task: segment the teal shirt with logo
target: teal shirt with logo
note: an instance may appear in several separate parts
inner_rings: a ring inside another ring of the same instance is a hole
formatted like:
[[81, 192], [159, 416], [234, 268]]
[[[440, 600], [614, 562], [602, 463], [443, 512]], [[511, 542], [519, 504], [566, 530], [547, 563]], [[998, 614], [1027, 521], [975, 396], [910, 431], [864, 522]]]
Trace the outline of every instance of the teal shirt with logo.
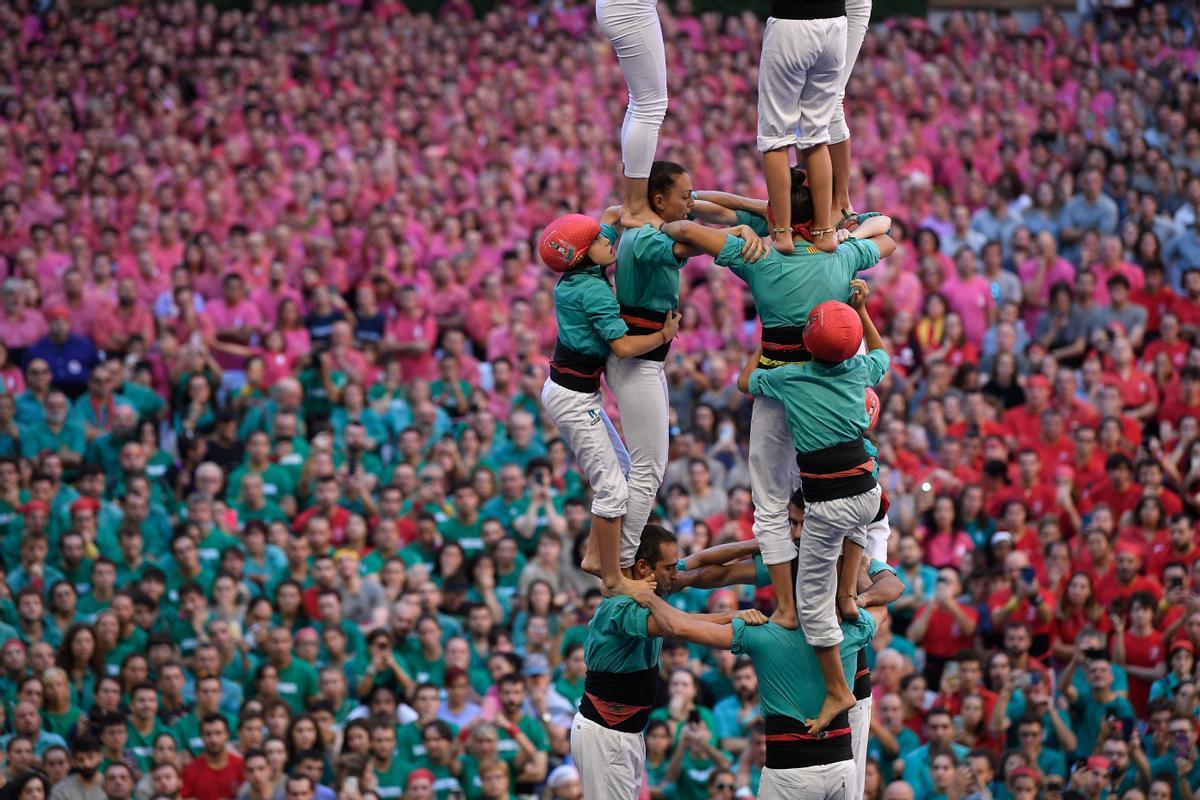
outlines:
[[588, 627], [588, 637], [585, 646], [585, 660], [590, 670], [598, 672], [623, 673], [640, 672], [657, 666], [661, 656], [662, 638], [650, 636], [647, 629], [649, 610], [641, 607], [629, 596], [615, 596], [602, 599]]
[[785, 364], [769, 370], [756, 369], [749, 378], [750, 394], [778, 400], [784, 405], [796, 450], [802, 453], [814, 452], [861, 438], [868, 428], [869, 422], [864, 402], [865, 389], [879, 383], [890, 367], [890, 359], [885, 349], [875, 349], [864, 355], [856, 355], [841, 363], [830, 365], [815, 361]]
[[554, 290], [555, 305], [558, 325], [558, 337], [563, 345], [586, 356], [605, 359], [609, 351], [609, 343], [628, 334], [628, 325], [621, 319], [619, 307], [602, 268], [597, 265], [570, 271], [560, 278]]
[[726, 267], [748, 284], [764, 327], [798, 326], [806, 323], [809, 314], [816, 305], [829, 300], [846, 301], [850, 295], [849, 282], [861, 271], [872, 267], [880, 261], [880, 251], [873, 242], [851, 239], [839, 245], [833, 253], [826, 253], [813, 246], [801, 247], [794, 254], [784, 255], [773, 249], [759, 261], [747, 262], [741, 256], [744, 240], [735, 236], [728, 236], [715, 264]]
[[[821, 675], [815, 651], [807, 642], [801, 629], [789, 630], [770, 622], [761, 626], [748, 626], [739, 618], [733, 621], [732, 654], [749, 656], [754, 663], [758, 676], [761, 708], [766, 716], [784, 716], [803, 721], [817, 716], [825, 699], [825, 688], [821, 681], [798, 681], [798, 675]], [[843, 638], [840, 647], [842, 666], [848, 683], [853, 684], [857, 666], [858, 652], [869, 645], [875, 634], [877, 623], [871, 614], [861, 611], [856, 622], [841, 622]]]
[[624, 232], [617, 250], [616, 273], [616, 298], [621, 306], [641, 308], [661, 312], [673, 311], [679, 306], [680, 272], [688, 260], [674, 255], [675, 241], [654, 227], [646, 225]]

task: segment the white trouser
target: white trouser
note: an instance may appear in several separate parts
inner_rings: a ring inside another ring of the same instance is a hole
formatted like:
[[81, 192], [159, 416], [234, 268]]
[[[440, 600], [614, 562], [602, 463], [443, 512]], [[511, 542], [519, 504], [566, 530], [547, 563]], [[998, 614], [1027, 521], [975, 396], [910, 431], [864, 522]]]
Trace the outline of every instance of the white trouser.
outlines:
[[865, 779], [867, 755], [867, 747], [870, 734], [870, 727], [872, 715], [872, 698], [868, 697], [858, 701], [854, 707], [848, 713], [852, 739], [853, 761], [855, 769], [853, 785], [847, 795], [850, 800], [862, 800], [865, 790]]
[[621, 567], [632, 567], [642, 532], [654, 507], [666, 470], [669, 442], [669, 400], [664, 368], [661, 362], [636, 358], [620, 359], [610, 354], [606, 368], [606, 378], [618, 404], [624, 437], [628, 447], [630, 466], [628, 472], [628, 507], [622, 524], [621, 547]]
[[843, 63], [845, 59], [846, 16], [831, 19], [799, 20], [770, 18], [765, 27], [759, 75], [758, 126], [758, 149], [762, 152], [793, 146], [803, 149], [830, 141], [830, 122], [836, 106]]
[[838, 143], [848, 139], [850, 135], [844, 113], [844, 98], [848, 81], [852, 73], [867, 31], [872, 9], [872, 0], [846, 0], [846, 19], [847, 23], [845, 57], [840, 78], [836, 104], [830, 123], [830, 144]]
[[621, 439], [603, 407], [603, 401], [600, 392], [584, 393], [568, 389], [548, 379], [544, 385], [541, 398], [544, 409], [557, 426], [593, 493], [592, 513], [600, 517], [611, 519], [624, 516], [628, 505], [628, 489], [626, 475], [629, 470], [629, 456]]
[[753, 531], [765, 564], [770, 565], [788, 562], [795, 558], [797, 550], [792, 538], [788, 517], [787, 506], [793, 492], [799, 485], [799, 469], [795, 456], [796, 452], [783, 405], [778, 400], [756, 396], [753, 401], [748, 462], [754, 511]]
[[885, 513], [880, 520], [871, 522], [866, 529], [866, 536], [867, 542], [864, 554], [866, 558], [882, 561], [887, 561], [888, 546], [891, 533], [889, 517]]
[[[758, 800], [847, 800], [854, 778], [854, 761], [848, 760], [833, 764], [781, 770], [764, 767], [761, 773]], [[585, 797], [591, 800], [591, 796], [585, 791]]]
[[837, 588], [837, 561], [842, 552], [843, 543], [846, 538], [865, 548], [866, 542], [865, 528], [878, 512], [881, 488], [877, 485], [869, 491], [847, 498], [807, 503], [804, 523], [799, 545], [799, 566], [797, 578], [797, 614], [807, 642], [814, 647], [827, 647], [839, 644], [843, 638], [836, 614], [835, 603]]
[[615, 51], [628, 86], [629, 100], [621, 132], [622, 157], [626, 176], [632, 178], [647, 178], [654, 160], [659, 132], [668, 107], [667, 73], [663, 37], [657, 9], [657, 0], [596, 0], [596, 17], [601, 29], [610, 41]]
[[573, 719], [570, 740], [571, 755], [580, 774], [584, 799], [589, 800], [636, 800], [639, 796], [643, 781], [645, 750], [643, 735], [616, 731], [606, 728], [577, 713]]

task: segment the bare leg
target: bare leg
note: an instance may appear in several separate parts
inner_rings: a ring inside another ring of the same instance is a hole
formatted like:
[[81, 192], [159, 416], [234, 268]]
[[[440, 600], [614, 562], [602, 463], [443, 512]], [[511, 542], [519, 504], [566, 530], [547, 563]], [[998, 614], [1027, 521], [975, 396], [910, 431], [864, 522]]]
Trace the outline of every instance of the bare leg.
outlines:
[[[813, 245], [824, 252], [833, 252], [837, 246], [837, 240], [833, 234], [817, 235], [816, 231], [832, 228], [830, 214], [833, 198], [833, 171], [828, 144], [819, 144], [804, 150], [801, 155], [806, 165], [814, 213], [812, 228], [814, 233]], [[768, 192], [771, 186], [768, 180]]]
[[775, 592], [777, 605], [776, 609], [770, 620], [787, 629], [796, 629], [799, 623], [796, 608], [794, 592], [795, 580], [792, 571], [792, 562], [785, 562], [767, 566]]
[[662, 221], [659, 216], [650, 209], [648, 198], [648, 178], [633, 178], [626, 176], [624, 180], [624, 196], [620, 222], [621, 226], [627, 229], [637, 228], [647, 224], [659, 225]]
[[847, 538], [844, 543], [842, 557], [839, 569], [836, 603], [838, 611], [843, 621], [851, 622], [857, 620], [859, 612], [857, 604], [857, 585], [864, 548]]
[[774, 220], [771, 236], [776, 250], [784, 254], [793, 253], [795, 248], [790, 229], [776, 233], [774, 229], [791, 227], [791, 176], [789, 150], [785, 148], [763, 152], [764, 173], [767, 185], [769, 206]]
[[850, 197], [851, 146], [851, 140], [848, 138], [840, 142], [828, 146], [829, 153], [832, 166], [832, 192], [833, 200], [831, 208], [831, 219], [839, 222], [843, 212], [854, 213]]
[[856, 701], [846, 680], [842, 667], [839, 645], [814, 648], [826, 687], [826, 698], [816, 719], [805, 720], [811, 733], [818, 733], [825, 729], [840, 712], [847, 711], [855, 705]]
[[606, 595], [631, 595], [644, 585], [654, 586], [653, 576], [649, 581], [636, 581], [622, 574], [619, 563], [619, 544], [621, 525], [621, 518], [605, 518], [593, 514], [590, 534], [586, 553], [581, 565], [582, 570], [591, 574], [600, 576], [603, 583], [603, 589]]

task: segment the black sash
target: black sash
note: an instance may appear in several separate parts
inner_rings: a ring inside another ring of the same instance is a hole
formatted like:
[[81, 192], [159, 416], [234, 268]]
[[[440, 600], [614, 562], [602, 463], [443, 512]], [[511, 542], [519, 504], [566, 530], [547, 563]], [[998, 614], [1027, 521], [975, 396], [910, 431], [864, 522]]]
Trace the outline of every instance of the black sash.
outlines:
[[659, 669], [654, 668], [628, 673], [616, 673], [589, 671], [585, 678], [585, 692], [580, 704], [580, 712], [582, 716], [606, 728], [627, 733], [640, 733], [645, 729], [654, 703]]
[[842, 712], [836, 716], [826, 729], [817, 735], [810, 734], [805, 723], [787, 716], [768, 716], [764, 719], [766, 731], [766, 766], [772, 769], [795, 769], [839, 763], [853, 758], [852, 740], [848, 712]]
[[800, 468], [803, 495], [807, 503], [847, 498], [870, 491], [877, 483], [873, 475], [875, 460], [867, 454], [863, 440], [859, 438], [853, 441], [842, 443], [822, 450], [805, 453], [797, 453], [796, 460]]
[[770, 16], [781, 19], [804, 20], [826, 19], [846, 16], [845, 0], [774, 0]]
[[[622, 318], [628, 326], [630, 335], [648, 335], [662, 330], [666, 317], [666, 312], [621, 305], [620, 310]], [[669, 351], [670, 343], [668, 342], [636, 358], [660, 362], [664, 361]]]
[[554, 353], [550, 362], [550, 378], [557, 384], [571, 390], [584, 393], [592, 393], [599, 390], [600, 377], [605, 367], [605, 359], [586, 355], [565, 346], [559, 338], [556, 342]]

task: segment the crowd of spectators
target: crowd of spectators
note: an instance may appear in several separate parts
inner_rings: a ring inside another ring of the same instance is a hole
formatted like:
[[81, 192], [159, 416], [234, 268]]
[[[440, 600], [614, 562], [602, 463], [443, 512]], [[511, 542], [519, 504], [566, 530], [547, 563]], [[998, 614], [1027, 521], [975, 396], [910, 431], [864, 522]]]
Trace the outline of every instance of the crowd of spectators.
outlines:
[[[601, 595], [577, 566], [587, 533], [587, 489], [537, 403], [555, 333], [551, 276], [530, 249], [540, 226], [563, 211], [597, 211], [615, 200], [625, 86], [588, 3], [502, 2], [482, 20], [461, 0], [431, 19], [390, 0], [220, 10], [191, 0], [149, 0], [68, 15], [63, 2], [0, 3], [0, 724], [5, 799], [371, 800], [582, 796], [569, 754], [569, 724], [583, 690], [585, 626]], [[1196, 655], [1200, 630], [1200, 102], [1197, 4], [1154, 2], [1067, 20], [1048, 11], [1032, 29], [1008, 14], [950, 14], [938, 31], [919, 20], [892, 20], [872, 28], [848, 91], [858, 209], [889, 213], [900, 251], [870, 273], [872, 311], [894, 355], [877, 436], [893, 531], [889, 554], [907, 588], [871, 650], [875, 704], [867, 798], [1192, 798], [1200, 781]], [[683, 269], [683, 326], [667, 362], [673, 437], [659, 515], [689, 550], [752, 535], [746, 447], [750, 404], [734, 383], [759, 328], [745, 287], [706, 257]], [[688, 166], [696, 186], [765, 197], [754, 146], [754, 85], [763, 24], [752, 16], [693, 15], [685, 0], [661, 6], [672, 97], [658, 155]], [[752, 664], [670, 641], [663, 648], [660, 704], [647, 731], [647, 797], [698, 800], [753, 796], [766, 749]], [[749, 588], [674, 595], [690, 611], [772, 601]]]

